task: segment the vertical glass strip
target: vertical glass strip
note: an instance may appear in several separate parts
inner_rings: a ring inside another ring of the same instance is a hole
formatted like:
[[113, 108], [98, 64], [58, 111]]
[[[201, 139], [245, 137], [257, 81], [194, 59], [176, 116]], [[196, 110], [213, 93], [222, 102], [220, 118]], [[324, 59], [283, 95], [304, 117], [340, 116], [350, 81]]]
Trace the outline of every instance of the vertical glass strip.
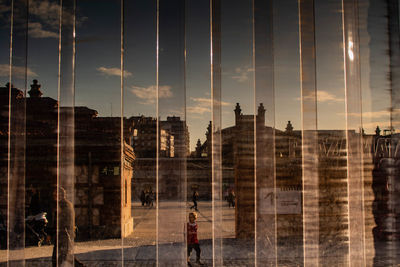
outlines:
[[136, 1], [124, 1], [124, 57], [124, 86], [123, 90], [124, 136], [124, 175], [126, 183], [126, 190], [132, 190], [123, 196], [127, 200], [123, 203], [126, 214], [122, 216], [128, 230], [123, 237], [124, 247], [124, 265], [144, 263], [155, 264], [156, 260], [156, 201], [155, 197], [156, 189], [156, 172], [157, 128], [156, 101], [157, 96], [156, 87], [156, 20], [156, 1]]
[[[273, 31], [274, 43], [273, 49], [274, 53], [274, 74], [275, 130], [275, 160], [276, 186], [277, 250], [278, 264], [303, 265], [303, 230], [302, 197], [302, 155], [301, 106], [300, 59], [299, 39], [299, 22], [298, 1], [285, 2], [281, 1], [274, 1]], [[273, 212], [272, 194], [268, 191], [265, 205], [270, 205], [269, 213]], [[287, 206], [288, 200], [293, 205]], [[267, 120], [267, 126], [271, 126]], [[267, 119], [269, 112], [267, 108]]]
[[360, 57], [358, 23], [358, 10], [357, 1], [347, 0], [342, 0], [342, 7], [343, 31], [343, 46], [345, 85], [346, 107], [346, 128], [347, 150], [348, 209], [349, 233], [349, 262], [350, 266], [365, 266], [365, 250], [364, 245], [365, 241], [364, 234], [364, 227], [365, 223], [364, 216], [364, 191], [363, 168], [362, 139], [362, 114], [361, 103], [362, 105], [360, 78]]
[[8, 219], [7, 223], [8, 235], [8, 254], [9, 266], [25, 266], [25, 260], [24, 250], [25, 244], [25, 149], [26, 143], [25, 126], [26, 118], [25, 114], [26, 108], [27, 68], [27, 48], [28, 26], [28, 1], [20, 0], [13, 0], [11, 6], [11, 24], [10, 57], [10, 70], [8, 88], [9, 104], [8, 102], [9, 127], [8, 131], [9, 135], [8, 144]]
[[[52, 238], [56, 240], [53, 224], [56, 211], [56, 203], [52, 191], [56, 188], [57, 166], [57, 112], [58, 108], [57, 101], [58, 66], [59, 20], [59, 1], [53, 0], [42, 6], [40, 1], [29, 1], [28, 32], [28, 60], [27, 69], [28, 85], [26, 97], [26, 140], [25, 173], [25, 219], [25, 228], [26, 265], [43, 265], [50, 260], [53, 246], [49, 246]], [[47, 252], [48, 258], [42, 256]]]
[[[398, 152], [396, 127], [395, 123], [398, 112], [396, 106], [396, 86], [391, 74], [396, 73], [398, 58], [398, 53], [392, 54], [391, 49], [398, 50], [398, 43], [392, 48], [391, 38], [398, 39], [398, 33], [396, 29], [398, 25], [398, 7], [396, 1], [369, 1], [367, 11], [360, 0], [359, 5], [360, 13], [365, 12], [364, 22], [367, 26], [368, 36], [368, 46], [361, 50], [363, 57], [360, 59], [366, 59], [370, 62], [360, 65], [364, 75], [366, 72], [366, 78], [362, 77], [363, 85], [362, 95], [363, 99], [363, 126], [366, 132], [363, 136], [364, 146], [364, 179], [366, 183], [365, 191], [366, 205], [366, 236], [368, 241], [365, 246], [368, 250], [366, 256], [369, 261], [372, 257], [370, 251], [372, 250], [371, 235], [373, 236], [373, 265], [381, 265], [390, 266], [398, 264], [398, 240], [397, 223], [398, 217], [396, 209], [398, 198], [396, 182], [399, 171], [396, 153]], [[391, 4], [396, 4], [396, 8], [392, 9]], [[382, 116], [375, 116], [380, 112]]]
[[317, 1], [315, 6], [316, 64], [318, 94], [318, 151], [319, 197], [319, 223], [320, 265], [328, 265], [334, 263], [340, 265], [348, 265], [348, 246], [349, 242], [348, 221], [348, 199], [347, 190], [348, 180], [347, 163], [345, 97], [343, 69], [343, 47], [342, 14], [336, 11], [342, 8], [341, 2]]
[[400, 50], [399, 46], [400, 32], [400, 15], [399, 11], [400, 5], [398, 0], [388, 0], [387, 6], [388, 12], [388, 19], [389, 41], [389, 46], [390, 82], [391, 90], [392, 106], [391, 117], [392, 121], [391, 123], [393, 128], [399, 127], [399, 113], [396, 111], [400, 105]]
[[[9, 178], [9, 125], [10, 79], [11, 79], [10, 75], [12, 63], [12, 25], [11, 21], [12, 5], [12, 1], [10, 0], [4, 2], [4, 16], [6, 20], [2, 29], [0, 29], [0, 36], [3, 42], [0, 42], [0, 61], [5, 70], [4, 74], [1, 78], [0, 91], [1, 89], [1, 110], [0, 117], [1, 123], [0, 146], [0, 192], [0, 233], [1, 231], [0, 240], [0, 264], [7, 265], [9, 257], [7, 248], [8, 244], [8, 228], [7, 224], [8, 220], [8, 210], [9, 194], [8, 190]], [[18, 94], [22, 95], [22, 91]]]
[[[129, 192], [130, 178], [133, 161], [132, 149], [122, 141], [122, 132], [129, 132], [129, 127], [121, 113], [122, 103], [121, 97], [122, 78], [127, 79], [132, 76], [131, 70], [126, 67], [122, 70], [122, 24], [124, 19], [122, 15], [123, 9], [121, 1], [106, 1], [96, 2], [83, 0], [77, 1], [76, 16], [76, 63], [75, 104], [75, 203], [75, 222], [78, 230], [75, 245], [75, 258], [86, 264], [95, 264], [104, 262], [108, 265], [122, 266], [122, 239], [132, 233], [133, 227], [130, 206]], [[113, 253], [100, 253], [95, 250], [105, 251], [109, 249]]]
[[159, 260], [160, 256], [159, 249], [160, 251], [159, 236], [159, 224], [160, 204], [159, 206], [160, 200], [160, 196], [159, 192], [160, 186], [159, 180], [160, 180], [159, 164], [160, 138], [159, 107], [159, 90], [160, 86], [159, 79], [160, 45], [160, 0], [156, 0], [156, 95], [155, 93], [156, 99], [156, 156], [156, 169], [155, 167], [156, 175], [156, 190], [155, 194], [156, 202], [156, 266], [159, 267]]
[[316, 75], [315, 52], [315, 33], [314, 0], [299, 0], [299, 23], [300, 45], [300, 67], [302, 118], [302, 156], [303, 168], [302, 173], [303, 179], [303, 236], [304, 266], [318, 266], [319, 262], [319, 193], [318, 158], [317, 114]]
[[[374, 2], [366, 0], [361, 0], [357, 2], [358, 17], [360, 75], [361, 77], [360, 81], [362, 98], [362, 152], [364, 189], [364, 236], [365, 240], [364, 245], [366, 266], [374, 264], [374, 258], [380, 261], [379, 257], [385, 253], [383, 247], [375, 250], [375, 245], [376, 237], [381, 236], [379, 232], [385, 217], [384, 213], [386, 212], [382, 205], [380, 198], [384, 194], [380, 194], [381, 190], [385, 187], [383, 184], [385, 180], [378, 176], [383, 174], [377, 168], [379, 164], [379, 157], [376, 151], [375, 140], [384, 139], [380, 137], [378, 132], [389, 124], [389, 113], [386, 108], [389, 107], [390, 99], [387, 94], [386, 86], [381, 81], [387, 78], [385, 67], [382, 67], [382, 62], [388, 59], [381, 56], [386, 48], [386, 39], [384, 31], [386, 20], [386, 16], [379, 15], [385, 7], [381, 8], [382, 2]], [[372, 116], [381, 112], [383, 116]]]
[[228, 203], [221, 205], [223, 214], [225, 229], [223, 247], [223, 265], [234, 265], [244, 261], [250, 264], [254, 264], [255, 234], [255, 160], [254, 121], [255, 117], [254, 113], [253, 44], [253, 6], [252, 1], [221, 1], [221, 54], [222, 70], [221, 107], [221, 138], [222, 174], [223, 192], [227, 197]]
[[130, 185], [132, 173], [132, 165], [133, 149], [126, 144], [125, 145], [124, 131], [125, 127], [124, 118], [124, 64], [125, 31], [124, 30], [125, 9], [124, 0], [120, 0], [120, 5], [120, 115], [120, 167], [120, 194], [119, 198], [120, 202], [120, 215], [121, 259], [121, 266], [124, 266], [125, 257], [124, 256], [125, 249], [124, 248], [124, 237], [131, 233], [133, 230], [133, 225], [131, 222], [131, 205], [129, 205], [131, 197], [128, 202], [129, 192], [132, 190]]
[[223, 238], [222, 233], [223, 229], [222, 220], [222, 178], [222, 152], [221, 133], [222, 129], [221, 92], [221, 0], [210, 0], [210, 46], [211, 88], [211, 127], [209, 131], [211, 135], [211, 143], [209, 146], [211, 155], [212, 183], [212, 252], [213, 266], [223, 266], [222, 242]]
[[388, 75], [391, 106], [390, 107], [390, 128], [389, 126], [390, 134], [389, 155], [387, 170], [388, 175], [387, 178], [388, 203], [388, 223], [392, 224], [388, 228], [388, 232], [391, 232], [390, 236], [387, 241], [387, 252], [390, 264], [396, 265], [400, 264], [400, 242], [398, 238], [393, 238], [398, 236], [400, 232], [400, 212], [397, 207], [400, 205], [400, 188], [398, 179], [398, 175], [400, 171], [399, 160], [400, 146], [399, 148], [400, 140], [399, 135], [396, 130], [400, 125], [400, 51], [399, 42], [400, 38], [399, 11], [399, 1], [391, 0], [387, 0], [388, 32], [388, 44], [389, 66]]
[[74, 207], [75, 185], [75, 140], [74, 136], [75, 126], [75, 36], [75, 0], [64, 0], [60, 2], [59, 49], [59, 73], [58, 96], [58, 138], [57, 145], [58, 149], [57, 186], [53, 192], [56, 193], [57, 205], [56, 223], [57, 229], [57, 239], [54, 247], [52, 259], [53, 263], [57, 262], [57, 266], [69, 265], [73, 265], [74, 259], [73, 251], [74, 249], [75, 225], [75, 212]]
[[276, 188], [275, 157], [275, 103], [274, 80], [274, 55], [273, 8], [273, 0], [265, 1], [253, 0], [253, 56], [255, 87], [254, 119], [255, 137], [255, 217], [255, 252], [255, 260], [256, 266], [267, 266], [277, 265], [277, 241]]
[[158, 210], [158, 226], [157, 230], [158, 254], [157, 262], [158, 266], [173, 265], [187, 265], [186, 228], [189, 219], [186, 210], [186, 159], [189, 153], [189, 132], [186, 123], [186, 110], [185, 57], [185, 0], [159, 0], [159, 30], [158, 34], [159, 42], [158, 81], [157, 86], [158, 112], [157, 116], [158, 122], [158, 182], [157, 200]]
[[[213, 224], [212, 209], [212, 181], [211, 152], [207, 149], [211, 142], [211, 131], [207, 132], [211, 116], [210, 71], [210, 0], [201, 0], [199, 1], [186, 1], [186, 29], [185, 31], [186, 39], [186, 114], [187, 122], [190, 134], [190, 147], [191, 153], [187, 160], [187, 213], [193, 212], [197, 212], [198, 235], [198, 239], [201, 250], [201, 262], [209, 264], [212, 262], [212, 228]], [[192, 248], [190, 259], [192, 262], [196, 257], [196, 252]]]

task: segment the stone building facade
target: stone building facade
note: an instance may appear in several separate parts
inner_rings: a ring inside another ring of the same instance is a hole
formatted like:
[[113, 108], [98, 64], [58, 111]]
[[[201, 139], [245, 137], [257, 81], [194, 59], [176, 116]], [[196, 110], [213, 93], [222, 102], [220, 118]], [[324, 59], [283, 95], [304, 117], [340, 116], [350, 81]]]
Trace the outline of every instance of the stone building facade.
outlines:
[[[241, 105], [237, 104], [235, 110], [235, 125], [222, 130], [221, 134], [222, 142], [222, 163], [224, 188], [234, 188], [236, 195], [235, 232], [238, 238], [253, 238], [255, 225], [254, 216], [255, 168], [257, 172], [257, 179], [259, 183], [266, 179], [269, 171], [275, 172], [277, 197], [293, 205], [297, 208], [283, 208], [277, 202], [277, 222], [278, 242], [290, 247], [301, 247], [303, 242], [302, 223], [302, 132], [294, 129], [290, 121], [284, 131], [273, 129], [265, 125], [265, 110], [260, 103], [257, 116], [241, 114]], [[347, 162], [346, 132], [342, 130], [318, 130], [318, 166], [320, 205], [319, 215], [320, 219], [320, 238], [324, 253], [328, 255], [336, 255], [348, 249], [348, 227]], [[374, 145], [374, 136], [363, 134], [364, 193], [365, 219], [365, 234], [367, 239], [371, 240], [374, 225], [372, 207], [374, 199], [373, 172], [373, 163], [376, 153], [370, 152]], [[211, 144], [211, 137], [208, 133], [206, 142], [198, 144], [194, 156], [209, 155]], [[262, 164], [254, 165], [254, 144], [262, 148], [257, 150], [257, 158], [273, 158], [274, 162], [270, 167], [267, 160]], [[257, 203], [264, 206], [259, 213], [269, 209], [267, 201]], [[360, 134], [352, 130], [347, 133], [354, 138], [360, 138]], [[273, 170], [258, 171], [263, 164]], [[254, 138], [254, 127], [257, 127], [256, 142]], [[272, 135], [274, 138], [273, 142], [269, 139]], [[272, 150], [274, 155], [270, 156]]]
[[[74, 199], [76, 219], [76, 225], [79, 229], [77, 239], [89, 239], [119, 237], [129, 235], [133, 230], [133, 220], [131, 212], [131, 185], [135, 155], [132, 148], [128, 143], [124, 143], [123, 159], [124, 158], [123, 170], [121, 172], [121, 118], [98, 117], [95, 110], [85, 107], [74, 107], [75, 119], [75, 179], [74, 183], [75, 189]], [[42, 96], [41, 87], [35, 79], [29, 92], [30, 96], [25, 98], [19, 89], [13, 88], [11, 100], [13, 106], [21, 103], [27, 107], [24, 115], [26, 120], [25, 171], [25, 196], [26, 216], [30, 211], [30, 203], [33, 192], [38, 194], [40, 209], [47, 212], [50, 221], [55, 205], [52, 195], [52, 189], [57, 185], [57, 136], [58, 102], [51, 98]], [[9, 87], [0, 87], [1, 127], [0, 131], [1, 151], [1, 171], [5, 174], [0, 177], [1, 186], [0, 209], [2, 214], [6, 214], [7, 206], [7, 181], [7, 171], [8, 109]], [[128, 122], [125, 122], [126, 127], [124, 135], [129, 136]], [[121, 218], [123, 222], [123, 229], [121, 229]]]
[[[186, 158], [189, 154], [189, 132], [185, 121], [181, 120], [180, 117], [168, 116], [166, 120], [159, 121], [159, 155], [158, 169], [159, 181], [159, 190], [158, 194], [160, 199], [183, 199], [179, 196], [184, 190], [184, 178], [187, 172], [186, 168], [187, 164]], [[155, 192], [156, 187], [157, 145], [157, 120], [151, 117], [137, 116], [128, 119], [131, 134], [130, 143], [134, 150], [136, 155], [134, 169], [133, 200], [139, 200], [140, 196], [142, 190]]]

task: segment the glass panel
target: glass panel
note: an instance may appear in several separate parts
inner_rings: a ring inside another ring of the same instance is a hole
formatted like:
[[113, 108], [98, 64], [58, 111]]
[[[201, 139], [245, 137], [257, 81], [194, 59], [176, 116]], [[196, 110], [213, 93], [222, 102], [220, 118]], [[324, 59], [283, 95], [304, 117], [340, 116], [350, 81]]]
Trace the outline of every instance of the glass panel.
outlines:
[[[254, 265], [255, 237], [255, 176], [254, 169], [255, 165], [254, 136], [255, 116], [254, 83], [253, 46], [253, 9], [252, 1], [222, 1], [221, 10], [221, 50], [222, 78], [221, 101], [221, 113], [222, 117], [221, 126], [222, 164], [223, 184], [228, 192], [228, 198], [234, 199], [234, 206], [233, 202], [223, 206], [222, 211], [223, 218], [233, 218], [225, 229], [222, 253], [223, 253], [223, 265], [232, 265], [238, 262], [243, 261]], [[222, 103], [228, 104], [222, 107]]]
[[[11, 1], [3, 1], [1, 5], [3, 12], [2, 17], [0, 17], [3, 27], [0, 28], [0, 37], [2, 41], [0, 43], [0, 64], [1, 70], [0, 74], [1, 106], [0, 119], [1, 119], [0, 150], [0, 219], [0, 265], [5, 266], [8, 260], [8, 252], [7, 248], [8, 238], [7, 230], [8, 212], [8, 164], [9, 114], [9, 86], [6, 85], [10, 83], [10, 51], [11, 13]], [[22, 70], [22, 75], [25, 73]]]
[[26, 217], [30, 219], [26, 223], [26, 251], [27, 265], [50, 265], [53, 249], [56, 239], [56, 201], [53, 192], [57, 184], [57, 148], [58, 106], [57, 101], [58, 95], [59, 49], [60, 6], [58, 1], [48, 1], [48, 5], [43, 5], [38, 1], [29, 1], [29, 9], [28, 64], [28, 84], [30, 88], [26, 99], [27, 103], [26, 112], [26, 173], [25, 186], [26, 198]]
[[385, 16], [386, 10], [386, 6], [382, 3], [378, 3], [366, 1], [361, 1], [359, 5], [360, 23], [360, 50], [362, 98], [362, 118], [364, 132], [363, 139], [364, 183], [365, 214], [366, 260], [367, 264], [377, 264], [390, 265], [385, 262], [387, 254], [390, 250], [384, 247], [386, 239], [384, 233], [387, 210], [385, 201], [383, 197], [386, 195], [386, 179], [384, 169], [380, 166], [381, 157], [378, 153], [378, 142], [385, 147], [385, 138], [381, 136], [381, 131], [389, 128], [390, 122], [388, 109], [390, 106], [390, 97], [387, 93], [386, 66], [388, 58], [384, 56], [387, 43], [387, 36], [380, 31], [387, 28], [387, 21]]
[[[18, 211], [9, 211], [11, 221], [9, 225], [21, 229], [25, 228], [25, 237], [21, 232], [18, 236], [18, 243], [26, 247], [26, 253], [19, 256], [20, 259], [27, 258], [27, 264], [44, 264], [51, 261], [52, 247], [48, 246], [37, 248], [41, 245], [48, 245], [51, 241], [50, 235], [55, 238], [49, 227], [52, 220], [50, 214], [55, 208], [51, 209], [55, 204], [52, 197], [52, 185], [55, 189], [57, 170], [57, 100], [53, 99], [57, 96], [58, 50], [59, 8], [58, 3], [49, 1], [48, 5], [42, 6], [36, 1], [29, 1], [29, 11], [26, 1], [13, 1], [16, 12], [12, 50], [15, 63], [13, 70], [14, 96], [25, 103], [23, 108], [18, 108], [20, 124], [19, 129], [20, 133], [16, 135], [19, 148], [17, 160], [19, 165], [18, 169], [19, 177], [12, 178], [13, 184], [20, 183], [17, 202], [11, 199], [11, 203], [19, 203]], [[37, 79], [43, 77], [46, 82], [51, 81], [49, 90], [45, 87], [47, 93], [51, 93], [54, 98], [42, 97], [43, 89]], [[2, 97], [3, 109], [8, 105], [8, 93]], [[8, 5], [11, 9], [11, 1], [4, 1], [2, 10], [6, 10]], [[11, 17], [5, 11], [3, 19], [11, 21]], [[41, 54], [46, 50], [46, 60], [39, 60]], [[29, 84], [31, 88], [27, 91], [28, 80], [36, 79]], [[3, 239], [6, 232], [2, 232], [2, 248], [5, 243]], [[11, 198], [15, 193], [13, 189], [9, 191]], [[13, 230], [10, 228], [10, 236], [14, 238]], [[23, 261], [10, 262], [20, 265]], [[15, 218], [19, 217], [20, 223], [16, 223]], [[9, 172], [14, 168], [10, 165]], [[4, 40], [10, 40], [8, 35]], [[44, 18], [43, 14], [50, 14]], [[8, 190], [7, 186], [1, 188]], [[13, 106], [17, 103], [13, 100]], [[7, 134], [5, 129], [2, 133]], [[49, 223], [45, 225], [48, 218]], [[14, 94], [20, 92], [18, 96]]]
[[[76, 24], [76, 73], [75, 114], [75, 220], [78, 231], [76, 236], [75, 251], [75, 258], [84, 263], [91, 264], [103, 263], [114, 266], [122, 266], [122, 237], [129, 235], [133, 229], [131, 213], [129, 209], [130, 201], [125, 194], [129, 194], [130, 179], [125, 179], [125, 175], [129, 175], [132, 167], [132, 152], [129, 146], [124, 147], [124, 153], [127, 157], [125, 165], [121, 161], [121, 129], [121, 15], [122, 11], [120, 1], [102, 1], [101, 2], [85, 1], [77, 1]], [[128, 67], [125, 71], [126, 78], [130, 73]], [[126, 166], [127, 170], [121, 169]]]
[[54, 243], [52, 258], [53, 265], [56, 261], [57, 266], [68, 265], [73, 265], [74, 260], [73, 249], [74, 251], [75, 223], [74, 199], [75, 193], [75, 140], [74, 136], [75, 126], [75, 1], [62, 1], [60, 7], [61, 17], [60, 21], [59, 68], [58, 109], [57, 166], [57, 186], [53, 190], [53, 195], [57, 201], [55, 220], [56, 233], [57, 237]]
[[[385, 249], [387, 249], [388, 259], [388, 263], [395, 265], [400, 263], [400, 251], [399, 253], [400, 242], [398, 238], [393, 239], [393, 236], [399, 237], [400, 228], [400, 224], [399, 220], [400, 216], [400, 212], [398, 208], [400, 203], [399, 195], [400, 191], [398, 175], [399, 173], [399, 143], [400, 141], [399, 134], [394, 130], [400, 126], [400, 116], [399, 112], [400, 104], [400, 68], [399, 58], [400, 54], [399, 41], [400, 30], [399, 29], [399, 1], [389, 0], [387, 3], [387, 15], [388, 19], [387, 23], [388, 33], [388, 51], [389, 61], [388, 65], [389, 69], [387, 78], [389, 82], [389, 86], [391, 105], [389, 110], [390, 114], [390, 124], [389, 129], [391, 134], [388, 153], [389, 157], [386, 173], [388, 173], [386, 182], [388, 195], [387, 202], [387, 207], [389, 212], [388, 217], [390, 218], [388, 222], [389, 227], [387, 232], [391, 233], [386, 243]], [[390, 168], [393, 166], [394, 170]]]
[[365, 204], [365, 220], [366, 254], [367, 262], [376, 265], [395, 265], [399, 263], [398, 240], [393, 237], [398, 235], [398, 211], [395, 207], [398, 203], [398, 187], [397, 182], [398, 164], [397, 160], [398, 156], [398, 111], [398, 34], [398, 1], [375, 2], [363, 1], [359, 4], [361, 32], [360, 37], [361, 43], [360, 48], [361, 60], [362, 108], [363, 128], [365, 133], [363, 137], [363, 145]]
[[[233, 194], [229, 195], [227, 191], [223, 193], [223, 176], [222, 145], [222, 91], [221, 84], [222, 80], [221, 51], [222, 26], [221, 13], [222, 9], [221, 0], [212, 0], [210, 3], [210, 66], [211, 106], [211, 121], [207, 129], [207, 148], [209, 155], [207, 155], [211, 161], [212, 191], [212, 255], [213, 265], [223, 265], [223, 241], [227, 234], [229, 235], [233, 229], [232, 225], [233, 215], [223, 224], [225, 204], [222, 201], [222, 195], [226, 196], [227, 200], [233, 203]], [[224, 227], [229, 223], [231, 227]], [[226, 191], [229, 186], [225, 186]]]
[[255, 240], [255, 255], [256, 265], [277, 265], [277, 204], [276, 202], [277, 198], [275, 164], [275, 109], [274, 44], [274, 21], [273, 12], [274, 5], [273, 1], [262, 1], [254, 0], [253, 5], [253, 57], [255, 84], [255, 101], [254, 105], [255, 123], [255, 154], [256, 158], [255, 163]]
[[[287, 0], [278, 1], [164, 0], [148, 1], [2, 0], [0, 4], [0, 38], [1, 125], [0, 208], [0, 265], [32, 266], [69, 265], [135, 265], [140, 264], [181, 266], [200, 257], [207, 265], [346, 266], [392, 266], [400, 264], [399, 221], [399, 133], [399, 1], [345, 0], [341, 1]], [[195, 210], [198, 219], [190, 215]]]
[[[297, 1], [274, 1], [274, 55], [275, 116], [275, 157], [276, 193], [277, 243], [278, 265], [303, 265], [303, 229], [302, 184], [302, 123], [300, 69], [299, 28], [299, 10]], [[263, 204], [273, 208], [272, 194], [265, 200]], [[267, 119], [271, 118], [273, 110], [267, 108], [266, 115]], [[266, 126], [270, 126], [269, 119]], [[269, 209], [270, 214], [274, 211]]]
[[157, 35], [157, 88], [157, 143], [157, 187], [156, 191], [157, 197], [157, 264], [163, 266], [168, 264], [175, 265], [187, 265], [186, 231], [188, 217], [186, 213], [187, 180], [186, 169], [186, 159], [189, 152], [189, 134], [186, 122], [186, 84], [185, 73], [186, 69], [185, 14], [185, 0], [158, 0]]
[[156, 260], [156, 201], [155, 197], [156, 181], [157, 125], [156, 100], [157, 102], [156, 85], [156, 1], [124, 1], [124, 92], [124, 133], [125, 147], [131, 146], [134, 154], [131, 192], [133, 227], [133, 233], [124, 236], [124, 263], [128, 265], [134, 262], [138, 264], [155, 264]]
[[[210, 84], [211, 75], [210, 68], [210, 24], [210, 1], [203, 0], [201, 1], [186, 1], [186, 89], [186, 100], [187, 104], [186, 113], [187, 120], [190, 137], [190, 155], [187, 159], [187, 216], [192, 212], [196, 212], [197, 216], [197, 238], [199, 242], [200, 252], [200, 260], [204, 263], [211, 264], [213, 259], [213, 248], [215, 248], [215, 240], [212, 235], [219, 231], [213, 232], [213, 226], [216, 222], [215, 209], [213, 213], [213, 206], [212, 195], [213, 189], [211, 160], [212, 156], [211, 145], [212, 133], [210, 121], [212, 108]], [[193, 263], [198, 255], [189, 234], [187, 242], [191, 254], [190, 259]]]
[[319, 229], [319, 186], [318, 163], [318, 143], [317, 120], [317, 98], [316, 75], [315, 52], [315, 27], [314, 0], [299, 0], [299, 7], [300, 70], [301, 98], [302, 132], [302, 163], [303, 167], [302, 172], [303, 200], [303, 237], [304, 265], [318, 266], [319, 262]]
[[9, 266], [17, 266], [25, 264], [25, 257], [24, 253], [25, 241], [25, 135], [25, 119], [26, 99], [25, 99], [27, 84], [27, 63], [28, 9], [28, 1], [13, 1], [10, 20], [11, 24], [11, 37], [10, 39], [12, 50], [10, 50], [10, 59], [11, 69], [9, 73], [9, 82], [6, 86], [8, 90], [9, 119], [8, 138], [8, 219], [7, 223], [8, 235], [8, 254]]
[[[341, 10], [342, 6], [340, 2], [315, 1], [315, 8], [316, 70], [318, 134], [318, 148], [319, 202], [319, 242], [320, 246], [319, 261], [321, 265], [337, 264], [342, 265], [348, 264], [349, 250], [349, 244], [354, 245], [349, 239], [349, 217], [348, 188], [349, 175], [347, 163], [357, 166], [355, 160], [347, 153], [346, 122], [346, 108], [345, 103], [346, 93], [344, 84], [343, 59], [343, 33], [342, 14], [336, 10]], [[355, 179], [353, 174], [352, 179]]]
[[343, 21], [343, 48], [345, 79], [346, 112], [347, 164], [348, 197], [349, 231], [349, 259], [350, 265], [355, 266], [366, 265], [365, 256], [365, 239], [364, 192], [364, 182], [362, 160], [363, 156], [362, 151], [362, 117], [360, 57], [360, 49], [358, 17], [358, 4], [354, 1], [343, 1], [342, 11]]

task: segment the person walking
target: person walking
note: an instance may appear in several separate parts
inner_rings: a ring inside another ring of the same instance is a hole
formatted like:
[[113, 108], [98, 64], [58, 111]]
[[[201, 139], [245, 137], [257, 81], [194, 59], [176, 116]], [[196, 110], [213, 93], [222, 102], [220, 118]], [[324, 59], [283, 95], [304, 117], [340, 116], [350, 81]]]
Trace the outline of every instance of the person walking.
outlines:
[[145, 203], [146, 201], [146, 197], [145, 192], [146, 191], [142, 190], [140, 196], [140, 200], [143, 207]]
[[233, 188], [229, 193], [228, 199], [229, 207], [231, 207], [231, 205], [234, 209], [235, 205], [235, 201], [236, 197]]
[[146, 200], [147, 204], [149, 207], [153, 207], [154, 201], [154, 194], [152, 190], [151, 188], [147, 195]]
[[196, 191], [194, 191], [192, 197], [193, 205], [189, 208], [192, 209], [196, 209], [194, 210], [198, 211], [197, 200], [198, 202], [199, 193]]
[[[74, 258], [73, 249], [73, 243], [75, 236], [75, 218], [74, 207], [71, 201], [67, 199], [66, 191], [63, 187], [59, 187], [58, 194], [59, 192], [59, 198], [57, 208], [57, 215], [52, 219], [54, 220], [53, 225], [54, 228], [52, 237], [54, 246], [52, 256], [52, 267], [61, 266], [84, 266], [78, 259]], [[53, 198], [57, 203], [57, 189], [53, 189]], [[58, 232], [58, 238], [56, 237]]]
[[187, 224], [187, 258], [188, 266], [192, 266], [190, 262], [190, 255], [193, 248], [196, 252], [196, 263], [199, 265], [204, 265], [204, 264], [200, 259], [201, 255], [201, 251], [199, 242], [197, 236], [198, 226], [196, 221], [197, 219], [197, 215], [195, 212], [191, 212], [190, 214], [189, 212], [189, 221]]

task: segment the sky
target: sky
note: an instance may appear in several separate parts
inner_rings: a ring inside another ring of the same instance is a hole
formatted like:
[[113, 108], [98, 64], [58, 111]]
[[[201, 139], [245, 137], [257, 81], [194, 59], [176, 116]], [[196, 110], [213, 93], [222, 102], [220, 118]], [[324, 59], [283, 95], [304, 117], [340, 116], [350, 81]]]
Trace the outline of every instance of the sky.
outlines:
[[[294, 0], [274, 0], [273, 22], [274, 68], [274, 98], [271, 102], [268, 95], [255, 97], [254, 82], [252, 0], [222, 0], [221, 11], [221, 68], [222, 74], [221, 95], [222, 127], [232, 126], [234, 122], [233, 110], [238, 101], [244, 114], [253, 114], [260, 101], [272, 103], [267, 105], [267, 124], [283, 130], [290, 119], [296, 131], [301, 129], [301, 104], [298, 1]], [[211, 119], [210, 58], [210, 13], [208, 0], [160, 0], [159, 49], [158, 77], [159, 81], [158, 114], [162, 120], [169, 116], [185, 117], [189, 127], [191, 147], [193, 149], [198, 139], [204, 142], [207, 125]], [[121, 8], [119, 0], [79, 0], [77, 4], [76, 21], [76, 51], [75, 106], [87, 106], [98, 111], [100, 116], [121, 116], [121, 85], [120, 81], [121, 49]], [[156, 1], [140, 0], [125, 1], [124, 12], [124, 57], [123, 115], [128, 117], [140, 115], [156, 117], [157, 113], [156, 87], [157, 81], [157, 46]], [[318, 98], [318, 129], [346, 129], [346, 115], [343, 58], [343, 44], [341, 0], [315, 0], [316, 67]], [[388, 66], [385, 7], [374, 2], [372, 8], [367, 0], [362, 0], [359, 5], [360, 17], [360, 44], [363, 126], [368, 133], [373, 133], [377, 124], [383, 129], [388, 127], [388, 109], [390, 105], [389, 85], [387, 81]], [[30, 0], [30, 8], [27, 58], [28, 84], [34, 79], [38, 79], [44, 95], [57, 99], [58, 63], [58, 0]], [[8, 79], [9, 49], [9, 0], [0, 0], [0, 18], [2, 22], [0, 30], [0, 83], [5, 84]], [[22, 37], [14, 36], [15, 55], [14, 60], [17, 87], [23, 87], [24, 59], [24, 50], [17, 47]]]

